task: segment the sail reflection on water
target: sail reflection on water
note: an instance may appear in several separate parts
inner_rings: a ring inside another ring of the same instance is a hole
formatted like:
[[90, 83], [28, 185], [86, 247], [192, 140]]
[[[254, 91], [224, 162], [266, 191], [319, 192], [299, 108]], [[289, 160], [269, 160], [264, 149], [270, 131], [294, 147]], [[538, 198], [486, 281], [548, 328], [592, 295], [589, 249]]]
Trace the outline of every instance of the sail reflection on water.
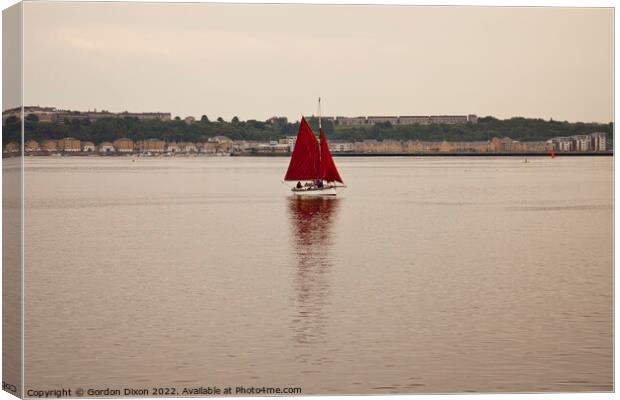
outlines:
[[292, 239], [292, 244], [294, 264], [293, 286], [295, 291], [296, 312], [292, 321], [292, 329], [295, 341], [301, 345], [311, 345], [325, 342], [325, 327], [326, 323], [325, 308], [329, 303], [330, 289], [330, 275], [333, 264], [333, 256], [330, 250], [334, 242], [333, 227], [337, 215], [340, 199], [319, 197], [315, 198], [303, 198], [292, 196], [288, 201], [290, 224], [293, 232]]

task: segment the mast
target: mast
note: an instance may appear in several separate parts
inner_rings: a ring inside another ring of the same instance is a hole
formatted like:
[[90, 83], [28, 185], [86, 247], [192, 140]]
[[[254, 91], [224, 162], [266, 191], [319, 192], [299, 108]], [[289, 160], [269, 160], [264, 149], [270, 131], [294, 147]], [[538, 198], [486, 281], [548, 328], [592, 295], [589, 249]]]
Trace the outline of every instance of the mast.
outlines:
[[[318, 101], [318, 124], [319, 134], [322, 130], [321, 127], [321, 99], [319, 96]], [[320, 162], [321, 156], [321, 148], [319, 145], [319, 166], [321, 162], [321, 160]], [[319, 167], [319, 174], [318, 178], [319, 180], [321, 179], [320, 166]]]
[[321, 128], [321, 99], [319, 96], [318, 101], [318, 123], [319, 131]]

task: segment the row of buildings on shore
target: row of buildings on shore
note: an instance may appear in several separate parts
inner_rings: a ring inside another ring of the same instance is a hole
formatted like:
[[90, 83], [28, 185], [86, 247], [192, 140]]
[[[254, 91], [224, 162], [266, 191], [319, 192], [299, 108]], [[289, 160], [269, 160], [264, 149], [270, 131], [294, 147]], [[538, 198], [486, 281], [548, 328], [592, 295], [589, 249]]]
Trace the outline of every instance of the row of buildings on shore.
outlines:
[[[112, 142], [106, 141], [96, 144], [91, 141], [84, 141], [69, 137], [58, 140], [45, 140], [40, 143], [34, 140], [26, 140], [23, 151], [28, 154], [48, 154], [53, 153], [82, 154], [87, 153], [105, 155], [130, 154], [217, 154], [230, 154], [233, 150], [233, 141], [223, 136], [216, 136], [203, 143], [167, 141], [156, 139], [150, 139], [135, 141], [128, 138], [120, 138]], [[4, 153], [13, 153], [21, 151], [19, 146], [15, 141], [4, 145]]]
[[[54, 107], [26, 106], [22, 110], [25, 116], [36, 115], [38, 122], [61, 122], [77, 120], [87, 120], [94, 121], [105, 118], [122, 118], [129, 117], [136, 118], [143, 121], [152, 120], [156, 120], [167, 121], [171, 120], [171, 113], [167, 112], [131, 112], [125, 111], [116, 113], [105, 110], [79, 111], [60, 109]], [[2, 116], [3, 125], [9, 117], [14, 117], [19, 119], [22, 111], [21, 107], [4, 110]]]
[[[286, 154], [291, 152], [295, 145], [296, 138], [291, 136], [268, 142], [252, 141], [234, 141], [224, 136], [215, 136], [207, 141], [198, 143], [169, 141], [154, 139], [135, 141], [128, 138], [121, 138], [111, 142], [94, 143], [73, 138], [66, 138], [58, 140], [45, 140], [40, 143], [34, 140], [28, 140], [24, 145], [24, 153], [32, 155], [42, 155], [58, 153], [82, 155], [86, 154], [113, 155], [133, 154], [156, 155], [175, 155], [179, 154], [196, 155], [221, 155]], [[335, 153], [508, 153], [588, 152], [601, 152], [607, 150], [606, 133], [596, 132], [589, 134], [553, 138], [546, 141], [519, 141], [506, 137], [493, 139], [486, 141], [467, 141], [367, 140], [357, 142], [333, 141], [329, 143], [330, 150]], [[19, 153], [21, 149], [18, 143], [12, 142], [4, 145], [4, 154]]]
[[548, 141], [551, 145], [553, 150], [559, 152], [578, 152], [599, 151], [603, 151], [607, 150], [607, 143], [606, 134], [602, 132], [597, 132], [589, 134], [576, 135], [565, 137], [559, 137], [553, 138]]
[[[339, 116], [335, 117], [329, 116], [321, 116], [322, 121], [330, 121], [336, 125], [355, 126], [363, 126], [374, 125], [380, 123], [389, 123], [392, 125], [411, 125], [450, 124], [463, 124], [470, 123], [474, 124], [478, 123], [478, 117], [473, 113], [468, 115], [442, 115], [420, 116], [363, 116], [351, 117]], [[281, 122], [288, 122], [287, 117], [272, 117], [266, 121], [270, 123]], [[312, 118], [316, 118], [313, 114]]]
[[381, 141], [373, 140], [367, 140], [355, 143], [345, 149], [338, 142], [329, 145], [337, 151], [341, 150], [362, 153], [482, 153], [531, 153], [570, 152], [603, 152], [607, 150], [606, 133], [597, 132], [589, 134], [555, 138], [545, 141], [519, 141], [508, 137], [491, 139], [486, 141], [413, 141], [385, 140]]
[[[77, 120], [87, 120], [94, 121], [105, 118], [119, 118], [132, 117], [142, 120], [156, 120], [167, 121], [171, 120], [171, 112], [131, 112], [125, 111], [116, 113], [105, 110], [81, 111], [58, 109], [54, 107], [26, 106], [23, 108], [23, 116], [35, 116], [39, 122], [62, 122]], [[389, 123], [393, 125], [405, 125], [454, 124], [477, 123], [478, 119], [475, 114], [467, 115], [442, 115], [420, 116], [370, 116], [348, 117], [342, 116], [332, 117], [328, 116], [322, 117], [323, 120], [332, 122], [339, 125], [374, 125], [378, 123]], [[3, 123], [10, 117], [20, 118], [22, 114], [22, 107], [4, 110], [3, 115]], [[272, 117], [265, 122], [288, 122], [287, 117]], [[196, 118], [191, 115], [183, 119], [188, 124], [196, 123]]]
[[389, 123], [392, 125], [408, 125], [453, 124], [461, 124], [472, 123], [474, 124], [478, 122], [478, 117], [472, 113], [468, 115], [442, 115], [420, 116], [375, 116], [345, 117], [341, 116], [335, 117], [322, 117], [322, 119], [330, 120], [339, 125], [346, 125], [350, 126], [355, 125], [374, 125], [378, 123]]

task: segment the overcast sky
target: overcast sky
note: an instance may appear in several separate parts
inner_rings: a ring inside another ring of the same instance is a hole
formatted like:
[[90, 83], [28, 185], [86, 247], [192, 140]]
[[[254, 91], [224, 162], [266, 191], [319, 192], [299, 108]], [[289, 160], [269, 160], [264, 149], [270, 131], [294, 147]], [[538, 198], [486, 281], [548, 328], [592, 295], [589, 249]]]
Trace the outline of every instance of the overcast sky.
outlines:
[[323, 97], [323, 115], [388, 115], [473, 114], [503, 118], [521, 116], [563, 120], [608, 122], [613, 120], [613, 11], [609, 9], [514, 8], [390, 6], [240, 5], [224, 4], [65, 3], [27, 2], [24, 7], [25, 80], [24, 103], [81, 110], [140, 111], [170, 111], [172, 115], [217, 118], [265, 119], [278, 114], [294, 119], [316, 113], [316, 97]]

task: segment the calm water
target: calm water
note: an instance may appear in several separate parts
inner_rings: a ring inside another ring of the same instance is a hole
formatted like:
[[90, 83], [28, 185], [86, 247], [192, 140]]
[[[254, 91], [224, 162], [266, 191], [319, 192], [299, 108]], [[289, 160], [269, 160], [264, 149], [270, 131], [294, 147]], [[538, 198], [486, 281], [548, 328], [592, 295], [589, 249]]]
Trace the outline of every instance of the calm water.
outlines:
[[25, 389], [82, 388], [237, 386], [301, 387], [304, 393], [378, 393], [561, 391], [612, 391], [612, 158], [532, 158], [526, 165], [521, 158], [336, 158], [347, 188], [337, 200], [300, 200], [290, 197], [288, 187], [280, 181], [289, 160], [284, 158], [203, 158], [185, 159], [77, 158], [31, 158], [26, 159]]

